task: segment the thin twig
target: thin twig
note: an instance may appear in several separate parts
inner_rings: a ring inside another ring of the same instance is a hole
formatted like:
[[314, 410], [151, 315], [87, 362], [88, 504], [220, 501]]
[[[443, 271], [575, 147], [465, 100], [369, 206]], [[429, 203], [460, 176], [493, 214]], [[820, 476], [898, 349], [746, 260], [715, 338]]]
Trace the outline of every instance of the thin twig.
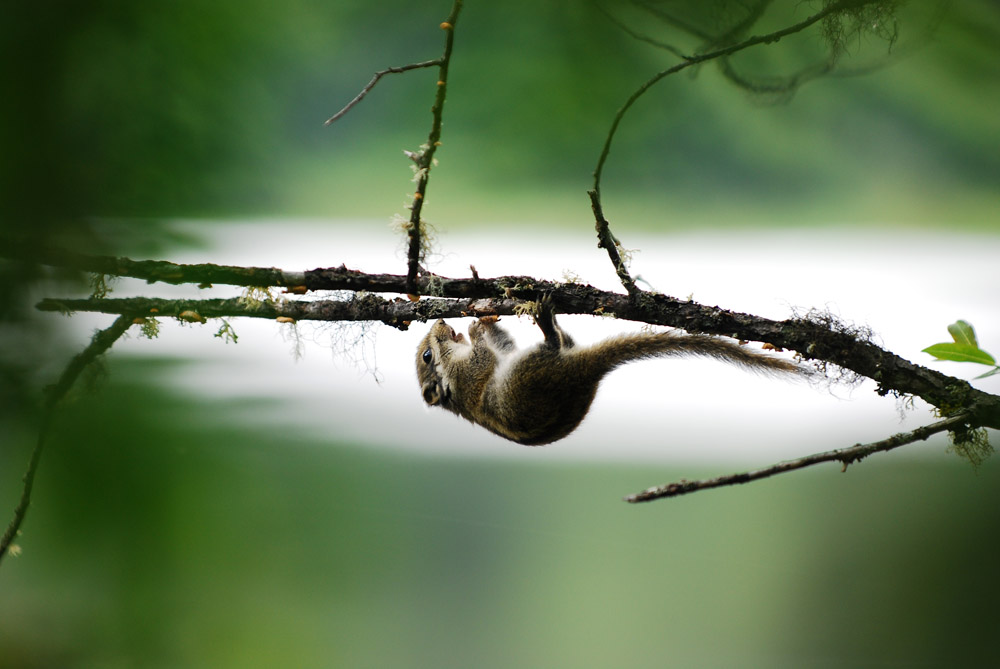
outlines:
[[14, 511], [13, 517], [0, 541], [0, 562], [6, 554], [17, 537], [29, 506], [35, 476], [48, 435], [53, 412], [60, 400], [64, 398], [83, 370], [99, 356], [108, 350], [133, 324], [133, 317], [124, 315], [118, 317], [111, 326], [96, 333], [87, 347], [70, 361], [57, 382], [47, 390], [42, 415], [38, 438], [30, 458], [28, 467], [23, 478], [23, 487], [19, 502]]
[[650, 488], [639, 493], [627, 496], [624, 500], [631, 503], [645, 502], [668, 497], [673, 497], [701, 490], [746, 483], [825, 462], [837, 461], [842, 463], [845, 471], [847, 466], [877, 452], [885, 452], [918, 441], [925, 440], [934, 434], [960, 427], [969, 423], [970, 414], [961, 414], [929, 425], [917, 428], [910, 432], [900, 433], [883, 440], [867, 444], [857, 444], [849, 448], [837, 449], [783, 462], [757, 470], [727, 475], [714, 478], [694, 481], [683, 480], [661, 486]]
[[462, 0], [455, 0], [450, 15], [441, 25], [446, 34], [444, 51], [438, 62], [440, 67], [436, 90], [435, 101], [432, 107], [432, 124], [427, 142], [420, 152], [411, 155], [418, 168], [417, 188], [414, 194], [408, 230], [408, 254], [407, 285], [410, 293], [416, 293], [416, 281], [419, 270], [424, 242], [424, 223], [421, 217], [422, 208], [425, 201], [430, 171], [434, 164], [434, 156], [440, 144], [441, 131], [449, 68], [454, 40], [455, 25], [462, 7]]
[[382, 77], [388, 74], [393, 74], [400, 73], [416, 69], [436, 66], [440, 64], [441, 59], [437, 58], [432, 60], [395, 67], [389, 67], [383, 70], [376, 72], [370, 82], [361, 90], [357, 96], [353, 99], [343, 108], [324, 122], [324, 126], [328, 126], [335, 122], [345, 115], [367, 95], [375, 86]]

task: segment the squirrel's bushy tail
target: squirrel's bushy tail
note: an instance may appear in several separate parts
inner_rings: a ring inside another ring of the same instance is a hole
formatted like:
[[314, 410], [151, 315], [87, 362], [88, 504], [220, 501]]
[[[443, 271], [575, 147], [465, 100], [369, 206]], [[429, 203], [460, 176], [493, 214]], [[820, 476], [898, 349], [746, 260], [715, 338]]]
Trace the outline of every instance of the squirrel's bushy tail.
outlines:
[[583, 349], [579, 352], [604, 363], [606, 373], [621, 365], [634, 360], [663, 356], [700, 356], [713, 358], [731, 363], [753, 372], [768, 374], [802, 374], [803, 370], [791, 361], [755, 351], [746, 346], [717, 337], [705, 335], [662, 332], [651, 336], [641, 334], [623, 335], [605, 340], [588, 349]]

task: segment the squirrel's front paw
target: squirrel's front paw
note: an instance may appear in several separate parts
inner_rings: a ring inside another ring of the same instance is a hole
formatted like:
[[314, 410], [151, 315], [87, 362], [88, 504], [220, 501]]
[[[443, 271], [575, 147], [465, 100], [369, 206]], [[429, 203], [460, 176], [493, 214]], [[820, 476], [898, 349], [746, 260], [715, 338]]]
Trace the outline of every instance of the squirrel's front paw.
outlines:
[[552, 321], [555, 313], [555, 305], [551, 293], [547, 292], [540, 295], [535, 303], [534, 314], [535, 320], [539, 323]]
[[479, 318], [470, 325], [469, 330], [470, 339], [474, 341], [482, 338], [487, 330], [494, 327], [498, 319], [497, 315], [488, 315]]

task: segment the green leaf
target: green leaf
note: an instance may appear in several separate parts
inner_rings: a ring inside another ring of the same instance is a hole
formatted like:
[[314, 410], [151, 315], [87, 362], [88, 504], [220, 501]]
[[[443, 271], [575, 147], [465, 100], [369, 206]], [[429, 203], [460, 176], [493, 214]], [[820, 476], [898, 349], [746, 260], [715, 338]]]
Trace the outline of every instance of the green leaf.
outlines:
[[965, 320], [959, 320], [947, 327], [956, 344], [960, 344], [970, 346], [974, 348], [978, 348], [977, 340], [973, 326]]
[[995, 375], [1000, 373], [1000, 367], [995, 367], [995, 368], [987, 372], [974, 378], [976, 379], [980, 379]]
[[961, 362], [972, 362], [991, 366], [996, 365], [995, 359], [988, 353], [976, 347], [978, 346], [959, 343], [939, 343], [923, 349], [923, 352], [927, 353], [940, 360], [956, 361]]

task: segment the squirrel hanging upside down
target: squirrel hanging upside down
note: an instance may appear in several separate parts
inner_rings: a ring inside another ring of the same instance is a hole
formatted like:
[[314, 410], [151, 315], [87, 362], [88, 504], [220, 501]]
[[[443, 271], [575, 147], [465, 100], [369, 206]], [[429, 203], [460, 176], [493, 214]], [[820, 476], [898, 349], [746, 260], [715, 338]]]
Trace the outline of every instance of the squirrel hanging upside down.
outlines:
[[760, 373], [802, 373], [802, 369], [787, 360], [750, 351], [738, 344], [712, 336], [669, 332], [628, 334], [609, 338], [589, 347], [578, 347], [558, 325], [551, 300], [547, 296], [539, 301], [533, 316], [545, 339], [535, 347], [519, 351], [509, 333], [497, 324], [497, 316], [483, 317], [469, 325], [469, 340], [439, 319], [418, 346], [416, 359], [417, 373], [425, 403], [432, 406], [441, 406], [502, 437], [526, 445], [544, 445], [568, 436], [585, 418], [602, 378], [616, 367], [631, 361], [658, 356], [697, 355], [720, 359]]

